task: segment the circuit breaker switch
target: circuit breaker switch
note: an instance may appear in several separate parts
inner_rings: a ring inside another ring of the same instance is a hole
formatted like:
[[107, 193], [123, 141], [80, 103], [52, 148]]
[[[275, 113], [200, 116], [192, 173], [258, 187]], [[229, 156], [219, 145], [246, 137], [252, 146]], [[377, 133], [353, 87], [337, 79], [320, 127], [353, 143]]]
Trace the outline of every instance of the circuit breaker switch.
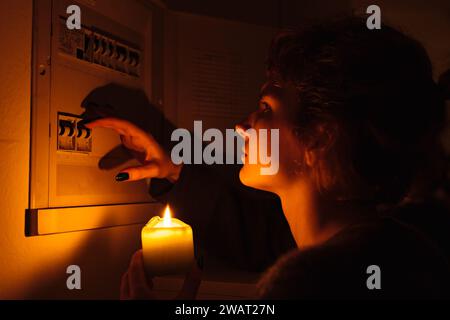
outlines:
[[92, 152], [92, 139], [91, 130], [87, 128], [81, 123], [82, 119], [80, 116], [70, 114], [66, 113], [58, 113], [58, 128], [57, 147], [59, 151], [67, 151], [74, 152], [87, 153]]
[[77, 138], [82, 138], [86, 139], [90, 137], [91, 132], [92, 131], [84, 126], [85, 125], [78, 123], [77, 124]]
[[60, 120], [59, 123], [59, 135], [62, 136], [66, 136], [70, 137], [73, 136], [74, 132], [74, 123], [70, 121], [66, 120]]

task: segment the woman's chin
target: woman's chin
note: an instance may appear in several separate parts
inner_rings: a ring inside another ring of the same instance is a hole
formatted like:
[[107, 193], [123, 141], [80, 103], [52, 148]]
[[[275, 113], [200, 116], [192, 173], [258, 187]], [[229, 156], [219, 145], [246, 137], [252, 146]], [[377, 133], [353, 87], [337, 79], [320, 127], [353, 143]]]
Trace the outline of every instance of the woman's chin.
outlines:
[[271, 184], [270, 181], [266, 181], [268, 176], [262, 176], [260, 173], [259, 167], [258, 166], [254, 166], [244, 165], [241, 169], [239, 173], [239, 178], [242, 184], [249, 187], [261, 190], [270, 191], [269, 189]]
[[257, 177], [255, 176], [255, 172], [252, 171], [256, 171], [251, 169], [248, 164], [244, 164], [239, 173], [239, 176], [241, 183], [247, 186], [256, 188], [258, 186], [255, 186], [255, 180], [257, 180]]

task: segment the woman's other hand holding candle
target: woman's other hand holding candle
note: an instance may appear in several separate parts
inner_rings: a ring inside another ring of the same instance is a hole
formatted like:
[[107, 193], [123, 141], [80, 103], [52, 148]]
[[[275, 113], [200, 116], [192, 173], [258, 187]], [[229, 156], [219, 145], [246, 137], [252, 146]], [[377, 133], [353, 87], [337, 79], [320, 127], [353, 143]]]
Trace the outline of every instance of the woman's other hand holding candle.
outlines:
[[[122, 300], [155, 300], [156, 296], [153, 290], [153, 279], [147, 277], [145, 272], [143, 258], [142, 250], [138, 250], [133, 256], [128, 269], [124, 275], [122, 276], [120, 298]], [[176, 299], [185, 300], [191, 300], [195, 299], [201, 280], [201, 273], [202, 263], [194, 264], [194, 265], [191, 271], [187, 274], [181, 290]]]
[[92, 129], [97, 127], [114, 129], [120, 136], [122, 143], [142, 165], [137, 167], [132, 167], [122, 170], [116, 177], [116, 181], [131, 181], [149, 178], [163, 178], [167, 179], [173, 183], [177, 181], [182, 167], [182, 165], [176, 165], [171, 161], [170, 157], [166, 152], [150, 134], [128, 121], [117, 118], [109, 117], [93, 121], [85, 124], [86, 127]]
[[142, 250], [138, 250], [132, 257], [128, 270], [123, 274], [121, 281], [121, 286], [120, 299], [123, 300], [139, 299], [140, 300], [151, 300], [155, 299], [153, 292], [153, 284], [152, 279], [147, 279], [144, 268]]

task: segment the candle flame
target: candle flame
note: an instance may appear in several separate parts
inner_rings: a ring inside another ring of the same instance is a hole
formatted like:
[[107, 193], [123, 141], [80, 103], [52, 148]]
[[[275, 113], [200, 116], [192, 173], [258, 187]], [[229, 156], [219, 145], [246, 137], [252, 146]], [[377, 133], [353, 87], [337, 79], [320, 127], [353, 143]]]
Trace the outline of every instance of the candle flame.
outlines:
[[164, 212], [163, 221], [163, 226], [166, 227], [170, 227], [171, 225], [171, 211], [169, 205], [167, 205]]

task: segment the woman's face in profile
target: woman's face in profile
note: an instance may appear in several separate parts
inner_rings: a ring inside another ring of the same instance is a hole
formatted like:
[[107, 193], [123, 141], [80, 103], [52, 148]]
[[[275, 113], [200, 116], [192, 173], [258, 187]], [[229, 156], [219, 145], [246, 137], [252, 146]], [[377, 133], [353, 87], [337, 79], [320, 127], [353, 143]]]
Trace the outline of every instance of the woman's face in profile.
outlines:
[[[256, 131], [257, 143], [257, 151], [256, 164], [249, 163], [250, 141], [249, 135], [244, 135], [245, 139], [243, 162], [244, 164], [240, 172], [240, 179], [243, 184], [258, 189], [275, 192], [293, 181], [297, 171], [298, 164], [301, 158], [301, 148], [298, 138], [294, 133], [294, 125], [298, 110], [297, 104], [290, 99], [283, 88], [276, 86], [271, 83], [267, 83], [262, 87], [257, 109], [251, 113], [240, 123], [235, 127], [239, 130], [253, 129]], [[279, 168], [276, 174], [270, 175], [261, 174], [261, 169], [271, 167]], [[261, 133], [261, 129], [267, 129], [267, 142], [260, 141]], [[274, 135], [270, 133], [272, 129], [279, 129], [279, 137], [278, 141], [273, 141]], [[263, 164], [261, 160], [261, 154], [266, 154], [270, 159], [271, 163], [267, 164]], [[272, 152], [277, 152], [277, 147], [272, 150], [271, 146], [276, 146], [277, 143], [279, 156], [275, 158]]]

